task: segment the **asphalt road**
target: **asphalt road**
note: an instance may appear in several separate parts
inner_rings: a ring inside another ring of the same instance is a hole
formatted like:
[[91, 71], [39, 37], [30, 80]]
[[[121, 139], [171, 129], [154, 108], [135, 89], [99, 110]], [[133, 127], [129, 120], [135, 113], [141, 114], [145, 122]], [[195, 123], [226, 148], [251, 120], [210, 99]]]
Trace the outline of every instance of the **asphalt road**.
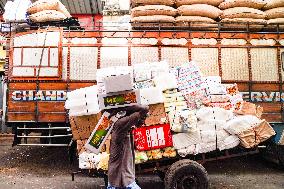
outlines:
[[[80, 174], [75, 176], [75, 181], [71, 182], [71, 172], [76, 171], [78, 166], [69, 162], [66, 148], [29, 147], [11, 147], [11, 139], [0, 137], [0, 189], [29, 189], [33, 188], [38, 189], [90, 189], [103, 188], [104, 182], [102, 178], [91, 178], [86, 175], [82, 175]], [[253, 155], [255, 156], [248, 156], [215, 162], [211, 162], [204, 165], [210, 176], [210, 188], [217, 189], [284, 189], [284, 171], [278, 167], [261, 159], [259, 156]], [[158, 177], [151, 175], [144, 176], [139, 176], [138, 180], [142, 189], [163, 189], [163, 183]]]

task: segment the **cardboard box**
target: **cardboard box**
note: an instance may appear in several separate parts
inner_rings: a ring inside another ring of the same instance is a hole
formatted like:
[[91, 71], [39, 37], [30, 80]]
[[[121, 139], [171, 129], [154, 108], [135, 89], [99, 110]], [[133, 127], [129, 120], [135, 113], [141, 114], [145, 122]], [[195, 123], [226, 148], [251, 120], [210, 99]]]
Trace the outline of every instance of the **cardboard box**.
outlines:
[[93, 130], [97, 124], [101, 116], [101, 113], [98, 113], [98, 114], [83, 116], [70, 117], [69, 119], [74, 140], [81, 140], [88, 139]]
[[131, 106], [139, 104], [141, 104], [139, 90], [135, 90], [131, 91], [128, 91], [119, 93], [107, 94], [103, 94], [99, 95], [99, 101], [100, 109], [110, 109], [124, 107]]
[[107, 93], [111, 93], [124, 91], [128, 91], [133, 89], [133, 79], [130, 74], [125, 74], [127, 75], [118, 75], [105, 77], [103, 80], [105, 88], [105, 92]]
[[104, 112], [104, 113], [93, 131], [86, 144], [85, 145], [86, 149], [96, 154], [98, 154], [101, 150], [104, 144], [111, 132], [112, 128], [114, 124], [118, 119], [116, 116], [112, 116], [109, 120], [109, 117], [110, 113], [106, 112]]
[[149, 105], [149, 116], [146, 118], [145, 123], [146, 126], [156, 125], [161, 124], [168, 123], [168, 121], [165, 110], [164, 105], [163, 103], [159, 103], [161, 104]]

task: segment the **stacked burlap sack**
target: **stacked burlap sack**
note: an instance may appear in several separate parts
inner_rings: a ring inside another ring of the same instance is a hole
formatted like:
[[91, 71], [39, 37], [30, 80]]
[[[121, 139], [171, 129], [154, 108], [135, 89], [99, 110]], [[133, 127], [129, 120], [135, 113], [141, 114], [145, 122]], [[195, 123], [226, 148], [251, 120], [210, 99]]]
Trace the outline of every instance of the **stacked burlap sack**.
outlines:
[[[173, 0], [132, 0], [132, 6], [137, 6], [131, 10], [131, 15], [132, 19], [131, 20], [133, 28], [147, 28], [166, 27], [170, 27], [174, 26], [175, 20], [174, 16], [175, 17], [177, 13], [177, 11], [173, 6], [175, 1]], [[156, 23], [161, 23], [159, 24]]]
[[266, 2], [262, 0], [226, 0], [218, 6], [220, 9], [224, 10], [222, 15], [221, 16], [223, 25], [225, 28], [234, 29], [239, 29], [246, 30], [248, 26], [247, 26], [249, 23], [249, 28], [252, 29], [257, 30], [261, 30], [266, 22], [265, 17], [266, 19], [266, 13], [261, 10], [266, 4]]
[[60, 21], [71, 17], [70, 13], [68, 11], [64, 5], [59, 1], [61, 0], [38, 0], [29, 7], [28, 11], [27, 11], [30, 15], [29, 17], [32, 22], [41, 22], [56, 21]]
[[217, 27], [216, 21], [222, 13], [222, 11], [218, 8], [217, 8], [219, 4], [223, 2], [223, 0], [209, 0], [211, 1], [205, 0], [176, 0], [176, 4], [178, 12], [178, 17], [176, 17], [176, 25], [180, 27], [186, 27], [190, 26], [192, 28], [202, 29], [203, 27], [210, 28]]
[[[277, 25], [278, 24], [283, 24], [284, 22], [284, 0], [269, 0], [271, 1], [266, 1], [267, 3], [263, 8], [264, 12], [265, 10], [267, 21], [267, 23], [270, 24], [274, 25], [275, 28]], [[284, 28], [283, 25], [279, 27], [282, 29]], [[274, 26], [269, 26], [272, 27]]]
[[[132, 0], [132, 8], [131, 12], [132, 20], [131, 19], [133, 28], [159, 28], [157, 27], [163, 28], [167, 27], [172, 28], [173, 26], [184, 27], [189, 27], [189, 26], [193, 28], [204, 29], [204, 27], [216, 27], [217, 25], [215, 24], [222, 12], [217, 6], [224, 0], [214, 0], [210, 1], [204, 0], [167, 0], [163, 1], [159, 0]], [[191, 24], [189, 23], [194, 22]]]

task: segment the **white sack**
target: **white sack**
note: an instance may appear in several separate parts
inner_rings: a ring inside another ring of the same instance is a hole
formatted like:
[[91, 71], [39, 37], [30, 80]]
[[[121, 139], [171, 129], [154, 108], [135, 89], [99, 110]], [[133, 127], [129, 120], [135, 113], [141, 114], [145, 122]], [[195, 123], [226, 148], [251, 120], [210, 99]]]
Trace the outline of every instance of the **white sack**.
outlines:
[[197, 144], [201, 142], [201, 138], [199, 130], [196, 130], [196, 131], [188, 133], [184, 133], [174, 134], [173, 137], [173, 144], [175, 149], [180, 149], [188, 147], [192, 145]]
[[201, 139], [203, 143], [207, 143], [216, 142], [216, 131], [214, 130], [210, 130], [206, 131], [203, 131], [199, 132], [201, 133]]
[[245, 116], [240, 116], [236, 117], [233, 119], [227, 122], [224, 128], [226, 131], [233, 135], [236, 135], [253, 127], [261, 123], [261, 120], [255, 116], [249, 115], [243, 115]]
[[180, 156], [183, 157], [184, 157], [188, 155], [193, 155], [197, 154], [196, 147], [196, 145], [191, 145], [187, 147], [179, 150], [177, 151]]
[[214, 120], [221, 120], [225, 121], [229, 120], [233, 118], [233, 112], [229, 110], [226, 110], [222, 108], [216, 107], [213, 108], [209, 107], [206, 107], [199, 109], [196, 114], [197, 118], [200, 120], [204, 121], [216, 119]]
[[197, 152], [200, 153], [205, 153], [209, 152], [214, 151], [217, 149], [216, 142], [213, 142], [209, 143], [201, 143], [197, 145]]
[[211, 120], [201, 121], [197, 122], [197, 125], [198, 129], [202, 130], [200, 131], [213, 130], [217, 130], [217, 131], [221, 130], [225, 127], [226, 121], [222, 120], [213, 120], [215, 119]]
[[222, 151], [222, 150], [229, 149], [233, 148], [239, 145], [240, 143], [240, 142], [239, 138], [235, 135], [230, 135], [232, 136], [227, 137], [225, 140], [221, 141], [218, 142], [218, 149]]

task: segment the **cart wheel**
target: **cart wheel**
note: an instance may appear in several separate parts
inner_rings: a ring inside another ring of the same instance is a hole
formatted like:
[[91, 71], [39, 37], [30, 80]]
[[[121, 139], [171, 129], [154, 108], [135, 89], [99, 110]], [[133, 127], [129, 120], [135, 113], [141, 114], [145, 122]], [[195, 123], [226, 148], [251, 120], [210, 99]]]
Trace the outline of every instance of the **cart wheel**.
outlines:
[[207, 189], [209, 180], [208, 178], [208, 174], [204, 167], [198, 163], [194, 161], [185, 159], [186, 160], [182, 160], [178, 161], [171, 165], [166, 174], [165, 179], [165, 189]]

